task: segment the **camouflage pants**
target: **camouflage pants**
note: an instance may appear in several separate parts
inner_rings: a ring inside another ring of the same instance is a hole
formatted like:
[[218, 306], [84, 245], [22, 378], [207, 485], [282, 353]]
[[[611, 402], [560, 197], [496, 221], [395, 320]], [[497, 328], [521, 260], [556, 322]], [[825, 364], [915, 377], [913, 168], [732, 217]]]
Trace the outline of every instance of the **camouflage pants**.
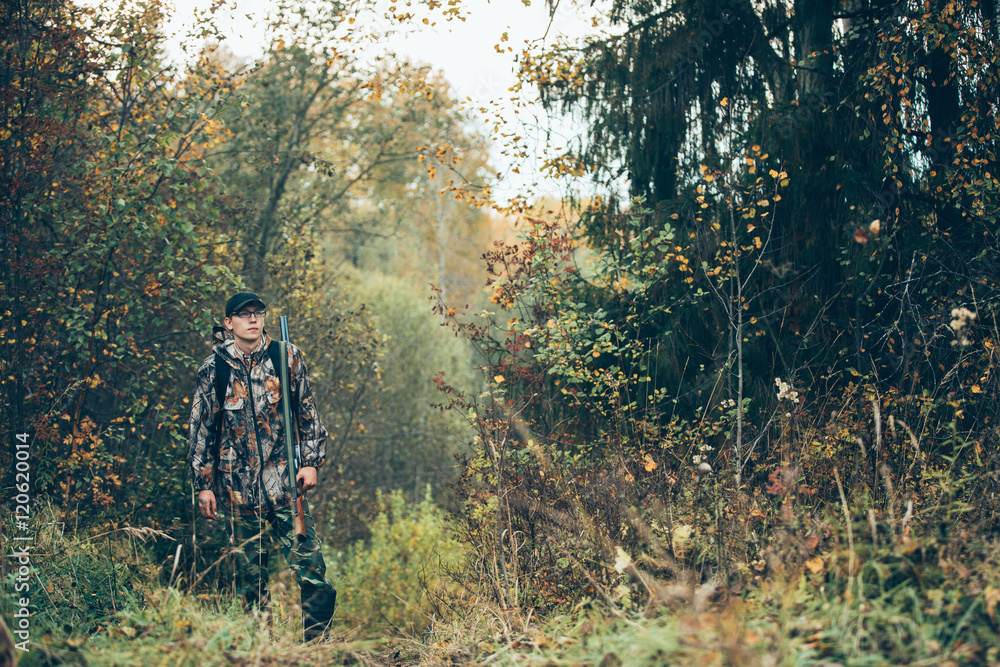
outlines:
[[237, 591], [249, 610], [255, 605], [261, 608], [268, 607], [270, 594], [267, 589], [270, 543], [276, 542], [290, 568], [295, 580], [300, 585], [305, 635], [307, 640], [320, 635], [328, 624], [334, 612], [336, 591], [325, 577], [326, 567], [316, 535], [312, 518], [308, 511], [305, 512], [306, 536], [304, 540], [295, 536], [291, 509], [282, 507], [259, 517], [233, 517], [233, 535], [237, 545], [242, 544], [242, 553], [237, 555]]

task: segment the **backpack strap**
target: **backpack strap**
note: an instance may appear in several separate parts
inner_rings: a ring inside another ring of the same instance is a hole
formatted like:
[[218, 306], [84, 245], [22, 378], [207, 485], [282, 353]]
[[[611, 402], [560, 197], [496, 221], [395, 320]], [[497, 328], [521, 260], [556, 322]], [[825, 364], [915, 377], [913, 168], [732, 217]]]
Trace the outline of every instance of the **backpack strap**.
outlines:
[[220, 411], [222, 408], [231, 373], [231, 367], [216, 353], [215, 362], [215, 389], [217, 401]]
[[216, 454], [218, 454], [223, 422], [223, 408], [227, 389], [232, 369], [222, 358], [217, 352], [215, 358], [214, 370], [215, 380], [215, 390], [217, 401], [218, 410], [216, 413], [214, 424], [214, 441]]

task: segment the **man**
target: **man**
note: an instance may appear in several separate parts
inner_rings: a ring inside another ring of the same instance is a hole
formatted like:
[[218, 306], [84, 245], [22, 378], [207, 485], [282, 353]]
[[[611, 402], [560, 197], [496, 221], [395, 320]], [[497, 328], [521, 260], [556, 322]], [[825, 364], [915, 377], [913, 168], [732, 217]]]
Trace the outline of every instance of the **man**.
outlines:
[[[268, 606], [268, 545], [262, 543], [266, 521], [272, 540], [277, 540], [301, 590], [304, 629], [306, 641], [321, 636], [333, 615], [336, 592], [325, 576], [325, 566], [311, 517], [306, 510], [306, 538], [301, 541], [294, 533], [281, 400], [280, 375], [267, 350], [271, 340], [263, 328], [266, 315], [265, 303], [253, 292], [239, 292], [225, 303], [225, 329], [217, 328], [214, 352], [199, 368], [190, 424], [189, 465], [201, 515], [211, 520], [217, 518], [220, 505], [230, 517], [233, 539], [243, 547], [237, 569], [238, 591], [247, 608]], [[302, 462], [295, 478], [301, 492], [317, 486], [317, 468], [324, 462], [327, 433], [319, 419], [301, 351], [289, 343], [291, 412], [298, 428]], [[223, 363], [230, 368], [222, 406], [217, 396], [216, 374]]]

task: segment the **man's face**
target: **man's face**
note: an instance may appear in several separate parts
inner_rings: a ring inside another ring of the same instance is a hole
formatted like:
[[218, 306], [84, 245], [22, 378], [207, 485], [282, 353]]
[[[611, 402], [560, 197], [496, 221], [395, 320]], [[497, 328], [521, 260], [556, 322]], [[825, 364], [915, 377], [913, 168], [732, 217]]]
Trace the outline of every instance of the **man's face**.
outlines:
[[[236, 342], [245, 352], [253, 350], [260, 341], [263, 332], [264, 318], [257, 314], [264, 310], [258, 302], [240, 308], [239, 313], [234, 313], [224, 321], [227, 328], [232, 331]], [[251, 313], [250, 317], [244, 318], [239, 316], [246, 313]]]

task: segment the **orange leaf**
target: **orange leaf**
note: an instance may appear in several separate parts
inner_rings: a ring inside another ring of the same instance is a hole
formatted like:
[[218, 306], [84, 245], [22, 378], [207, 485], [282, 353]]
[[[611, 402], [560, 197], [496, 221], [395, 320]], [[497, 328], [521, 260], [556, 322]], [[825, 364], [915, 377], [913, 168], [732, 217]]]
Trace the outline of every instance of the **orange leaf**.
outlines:
[[805, 565], [812, 573], [817, 574], [823, 571], [825, 567], [825, 564], [822, 558], [817, 556], [806, 561]]

